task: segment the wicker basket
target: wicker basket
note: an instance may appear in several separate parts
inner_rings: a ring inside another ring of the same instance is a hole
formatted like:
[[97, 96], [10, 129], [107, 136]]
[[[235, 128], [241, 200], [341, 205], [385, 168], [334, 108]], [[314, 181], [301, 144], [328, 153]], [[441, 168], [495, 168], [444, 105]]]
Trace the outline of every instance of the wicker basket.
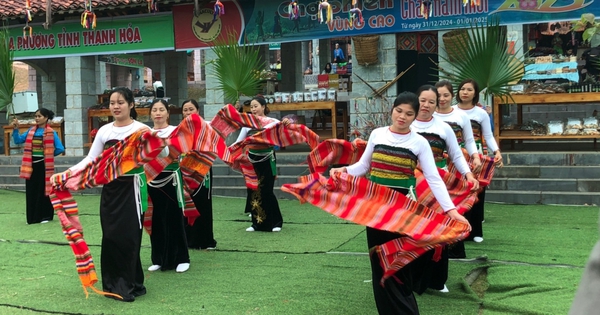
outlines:
[[379, 40], [380, 36], [378, 35], [365, 35], [361, 36], [356, 36], [352, 37], [354, 44], [354, 56], [358, 64], [362, 66], [366, 66], [378, 63]]
[[443, 42], [450, 62], [454, 62], [460, 59], [462, 54], [462, 50], [461, 48], [464, 44], [466, 47], [468, 40], [468, 35], [467, 31], [463, 29], [453, 30], [446, 33], [442, 36]]

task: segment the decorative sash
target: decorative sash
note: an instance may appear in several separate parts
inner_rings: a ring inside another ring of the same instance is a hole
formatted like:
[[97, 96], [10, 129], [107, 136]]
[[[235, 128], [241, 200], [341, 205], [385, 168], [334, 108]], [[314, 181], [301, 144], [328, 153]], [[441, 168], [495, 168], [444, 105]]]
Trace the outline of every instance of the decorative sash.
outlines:
[[[79, 190], [106, 184], [130, 171], [156, 159], [165, 146], [169, 145], [171, 156], [175, 159], [182, 153], [191, 153], [206, 156], [208, 161], [212, 164], [211, 156], [216, 156], [216, 148], [218, 141], [212, 141], [214, 132], [206, 128], [206, 123], [199, 115], [189, 115], [179, 126], [168, 139], [163, 139], [148, 130], [139, 130], [105, 151], [82, 169], [74, 173], [69, 171], [52, 176], [51, 180], [53, 189], [50, 197], [54, 208], [61, 222], [63, 232], [75, 254], [79, 275], [87, 297], [87, 287], [100, 294], [118, 296], [97, 290], [94, 286], [98, 279], [88, 246], [83, 238], [82, 228], [79, 222], [77, 206], [68, 189]], [[159, 163], [149, 170], [151, 174], [159, 174], [168, 163], [161, 167]], [[201, 171], [210, 169], [210, 165], [192, 171], [201, 178], [206, 174]], [[210, 148], [215, 150], [211, 152], [204, 152], [204, 148]]]
[[[48, 196], [51, 194], [51, 187], [50, 178], [54, 172], [54, 130], [46, 123], [43, 138], [43, 145], [45, 169], [45, 195]], [[24, 146], [20, 177], [26, 179], [30, 179], [33, 170], [32, 165], [33, 162], [32, 157], [32, 142], [36, 129], [40, 127], [35, 126], [29, 129]]]
[[282, 123], [278, 123], [273, 126], [232, 145], [224, 153], [221, 159], [233, 169], [242, 172], [246, 182], [246, 186], [251, 189], [257, 189], [258, 185], [257, 176], [247, 154], [248, 150], [264, 149], [268, 147], [275, 146], [284, 147], [301, 143], [307, 143], [312, 149], [317, 146], [319, 139], [318, 135], [304, 125], [298, 124], [291, 124], [285, 127]]
[[314, 173], [300, 178], [300, 183], [283, 185], [282, 190], [296, 196], [302, 203], [308, 202], [322, 209], [327, 212], [349, 221], [374, 228], [402, 234], [407, 236], [372, 248], [370, 253], [379, 255], [384, 273], [381, 283], [393, 275], [400, 269], [424, 253], [435, 248], [464, 239], [470, 231], [469, 224], [454, 220], [441, 212], [437, 212], [391, 189], [373, 182], [363, 177], [354, 177], [346, 173], [336, 173], [333, 177], [328, 179], [318, 173]]

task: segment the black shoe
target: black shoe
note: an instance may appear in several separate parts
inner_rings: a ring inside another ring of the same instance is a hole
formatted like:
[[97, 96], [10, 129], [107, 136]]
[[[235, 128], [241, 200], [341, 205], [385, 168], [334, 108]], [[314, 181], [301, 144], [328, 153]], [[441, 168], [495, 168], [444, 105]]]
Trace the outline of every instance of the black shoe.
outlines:
[[135, 297], [137, 297], [145, 295], [147, 292], [145, 286], [142, 286], [142, 287], [132, 292], [132, 295]]
[[123, 302], [133, 302], [135, 301], [135, 297], [133, 295], [125, 296], [124, 296], [121, 298], [115, 296], [109, 295], [105, 295], [106, 298], [108, 298]]

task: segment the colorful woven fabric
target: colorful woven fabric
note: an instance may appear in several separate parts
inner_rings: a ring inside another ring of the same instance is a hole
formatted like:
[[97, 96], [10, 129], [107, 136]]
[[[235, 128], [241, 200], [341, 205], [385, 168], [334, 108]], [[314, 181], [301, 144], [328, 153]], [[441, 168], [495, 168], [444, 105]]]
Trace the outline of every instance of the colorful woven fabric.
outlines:
[[281, 123], [277, 123], [276, 125], [246, 138], [244, 140], [234, 144], [227, 149], [221, 159], [236, 171], [242, 171], [248, 188], [255, 189], [258, 187], [258, 180], [252, 164], [248, 159], [247, 154], [249, 149], [262, 149], [273, 146], [285, 147], [296, 144], [303, 143], [307, 143], [311, 148], [315, 148], [319, 142], [319, 136], [304, 125], [298, 124], [292, 124], [285, 126]]
[[480, 152], [481, 153], [486, 156], [488, 155], [487, 147], [485, 143], [485, 140], [482, 135], [482, 126], [478, 122], [474, 120], [470, 120], [473, 132], [474, 139], [476, 143], [477, 147]]
[[446, 121], [446, 122], [452, 129], [457, 139], [459, 146], [463, 147], [465, 144], [463, 137], [463, 130], [462, 128], [458, 123], [450, 121]]
[[[473, 185], [465, 180], [460, 173], [447, 171], [443, 169], [437, 168], [440, 176], [444, 182], [449, 194], [459, 213], [463, 214], [472, 208], [473, 204], [477, 201], [477, 191], [471, 191]], [[419, 202], [427, 207], [436, 211], [442, 211], [441, 205], [439, 204], [421, 171], [417, 169], [415, 173], [417, 181], [416, 190]]]
[[417, 156], [409, 149], [386, 145], [378, 144], [374, 146], [371, 162], [370, 177], [371, 180], [382, 184], [394, 186], [399, 181], [415, 177], [414, 170], [417, 166], [418, 160]]
[[375, 183], [363, 177], [354, 177], [346, 173], [339, 173], [328, 179], [317, 173], [300, 178], [300, 183], [283, 185], [281, 190], [295, 195], [301, 202], [308, 202], [322, 209], [343, 219], [359, 224], [382, 230], [408, 235], [394, 243], [377, 246], [371, 250], [379, 255], [383, 265], [384, 273], [382, 283], [397, 271], [429, 249], [461, 240], [468, 235], [470, 228], [467, 223], [454, 220], [442, 213], [428, 208], [387, 187]]
[[220, 109], [211, 122], [211, 126], [218, 132], [220, 133], [223, 138], [227, 138], [231, 133], [240, 129], [243, 127], [247, 127], [253, 129], [261, 129], [266, 125], [271, 122], [268, 118], [245, 113], [239, 113], [236, 108], [229, 104]]
[[[204, 181], [204, 177], [208, 172], [217, 156], [218, 152], [223, 152], [226, 146], [222, 137], [203, 119], [198, 115], [191, 115], [184, 119], [166, 140], [168, 142], [169, 156], [165, 157], [158, 157], [144, 165], [144, 169], [149, 181], [156, 177], [168, 165], [178, 160], [182, 154], [184, 156], [179, 163], [180, 169], [187, 186], [191, 185], [197, 187]], [[200, 215], [189, 195], [189, 191], [184, 190], [184, 195], [186, 195], [183, 213], [187, 220], [189, 225], [193, 225], [196, 219]], [[149, 235], [151, 233], [153, 205], [149, 202], [149, 206], [144, 216], [144, 226]]]
[[[54, 130], [48, 125], [46, 124], [43, 139], [43, 149], [45, 168], [45, 195], [50, 195], [52, 190], [50, 179], [54, 172]], [[26, 179], [30, 178], [33, 170], [32, 165], [33, 162], [32, 157], [32, 146], [34, 134], [36, 130], [36, 126], [29, 129], [24, 146], [20, 177]]]
[[[171, 156], [177, 157], [182, 153], [190, 152], [197, 153], [208, 148], [216, 148], [219, 142], [212, 136], [216, 134], [206, 128], [207, 124], [197, 115], [189, 115], [172, 134], [170, 138], [164, 139], [147, 130], [140, 130], [106, 150], [85, 168], [74, 173], [66, 172], [54, 175], [51, 179], [53, 190], [50, 197], [55, 209], [59, 215], [64, 234], [71, 245], [76, 258], [80, 279], [87, 296], [87, 287], [101, 294], [108, 295], [109, 293], [99, 291], [94, 288], [97, 278], [90, 252], [83, 238], [82, 228], [78, 220], [77, 206], [68, 189], [79, 190], [94, 187], [108, 183], [120, 176], [157, 158], [165, 146], [169, 145]], [[157, 163], [149, 170], [149, 174], [160, 174], [163, 163]], [[199, 176], [205, 177], [201, 168], [192, 170]], [[204, 152], [212, 164], [211, 158], [217, 154]], [[205, 170], [210, 170], [210, 164]]]
[[437, 163], [444, 160], [444, 152], [447, 148], [446, 141], [438, 134], [434, 133], [422, 132], [418, 133], [425, 138], [428, 142], [432, 150], [435, 162]]
[[109, 293], [98, 291], [93, 285], [98, 281], [90, 251], [83, 237], [83, 230], [79, 222], [77, 205], [68, 189], [78, 190], [106, 184], [131, 170], [156, 157], [165, 146], [164, 140], [146, 131], [138, 131], [111, 148], [106, 150], [91, 163], [77, 173], [65, 172], [51, 177], [53, 190], [50, 196], [53, 206], [60, 220], [64, 235], [71, 246], [76, 258], [76, 263], [80, 279], [87, 296], [87, 287], [103, 295], [108, 295]]
[[367, 142], [357, 137], [354, 141], [350, 142], [339, 139], [327, 139], [318, 144], [318, 146], [311, 151], [307, 158], [308, 165], [310, 173], [323, 173], [332, 165], [340, 164], [345, 165], [349, 165], [354, 163], [359, 160], [360, 156], [364, 153], [367, 143]]
[[[493, 177], [495, 171], [494, 158], [486, 155], [479, 154], [480, 160], [482, 164], [482, 170], [478, 173], [474, 174], [480, 185], [480, 190], [489, 185]], [[464, 148], [462, 150], [463, 154], [471, 169], [473, 169], [472, 164], [472, 158]], [[448, 171], [454, 173], [458, 172], [454, 164], [448, 162]]]

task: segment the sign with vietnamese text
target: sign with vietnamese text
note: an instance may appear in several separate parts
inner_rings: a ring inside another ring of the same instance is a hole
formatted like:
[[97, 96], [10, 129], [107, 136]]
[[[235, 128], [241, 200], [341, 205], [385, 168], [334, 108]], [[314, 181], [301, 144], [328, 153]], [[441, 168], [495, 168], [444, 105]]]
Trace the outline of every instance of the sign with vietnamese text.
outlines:
[[22, 28], [9, 28], [10, 35], [9, 44], [14, 53], [14, 60], [92, 55], [120, 53], [129, 53], [151, 51], [169, 50], [174, 49], [173, 23], [171, 14], [154, 14], [123, 18], [98, 19], [96, 29], [84, 29], [79, 22], [67, 22], [54, 24], [50, 30], [46, 30], [41, 26], [32, 25], [33, 31], [31, 36], [23, 33]]
[[122, 66], [138, 68], [144, 68], [144, 60], [142, 54], [119, 54], [117, 55], [102, 55], [98, 56], [98, 60], [111, 64]]
[[[431, 15], [426, 18], [421, 14], [421, 5], [429, 1], [417, 0], [365, 0], [357, 2], [362, 14], [363, 20], [355, 19], [351, 22], [349, 18], [349, 12], [352, 7], [351, 1], [337, 0], [330, 0], [333, 16], [332, 20], [321, 23], [318, 17], [320, 1], [306, 2], [298, 2], [298, 19], [290, 15], [289, 1], [273, 0], [249, 1], [229, 0], [223, 2], [226, 14], [214, 18], [212, 6], [208, 5], [202, 9], [204, 17], [194, 17], [192, 4], [177, 6], [173, 10], [176, 34], [176, 46], [177, 50], [208, 47], [212, 45], [211, 38], [218, 36], [218, 29], [222, 33], [229, 29], [243, 32], [242, 37], [246, 43], [257, 44], [281, 42], [293, 42], [324, 38], [376, 34], [453, 29], [468, 27], [474, 24], [487, 22], [488, 16], [497, 15], [503, 25], [537, 23], [553, 21], [578, 20], [582, 13], [592, 13], [600, 17], [600, 0], [481, 0], [479, 5], [472, 5], [472, 0], [465, 6], [462, 0], [439, 0], [431, 1]], [[185, 34], [178, 31], [178, 25], [189, 33]], [[198, 32], [212, 35], [198, 36]]]

